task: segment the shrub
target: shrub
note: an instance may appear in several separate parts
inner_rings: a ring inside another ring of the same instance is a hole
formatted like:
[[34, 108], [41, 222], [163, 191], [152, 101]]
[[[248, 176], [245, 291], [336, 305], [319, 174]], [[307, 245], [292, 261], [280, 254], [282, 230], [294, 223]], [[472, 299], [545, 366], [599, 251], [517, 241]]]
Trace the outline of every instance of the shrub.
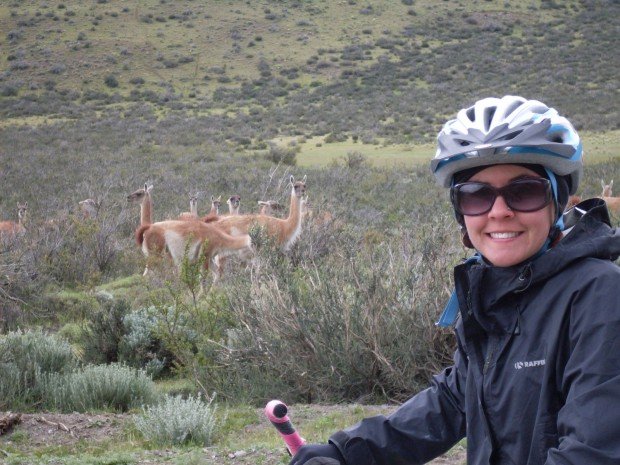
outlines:
[[[223, 293], [211, 288], [204, 298], [198, 299], [189, 287], [193, 286], [191, 275], [200, 275], [200, 269], [188, 267], [184, 264], [181, 274], [186, 276], [166, 284], [168, 296], [162, 296], [162, 301], [148, 309], [149, 321], [143, 321], [145, 330], [150, 334], [142, 336], [150, 337], [159, 349], [158, 353], [167, 355], [176, 369], [182, 376], [195, 381], [198, 386], [203, 379], [221, 376], [217, 371], [217, 350], [225, 339], [227, 330], [234, 325], [228, 301]], [[128, 337], [126, 342], [141, 344], [138, 340]]]
[[16, 331], [0, 337], [0, 410], [27, 408], [41, 401], [43, 397], [41, 389], [43, 376], [54, 373], [63, 373], [70, 370], [76, 366], [77, 362], [70, 345], [64, 340], [40, 331]]
[[156, 401], [157, 397], [155, 385], [152, 380], [144, 371], [131, 368], [121, 364], [112, 364], [108, 365], [90, 365], [81, 370], [77, 370], [66, 374], [51, 374], [44, 379], [44, 398], [47, 407], [66, 412], [78, 411], [85, 412], [96, 410], [110, 410], [124, 412]]
[[135, 425], [145, 438], [160, 446], [168, 446], [186, 444], [193, 444], [203, 446], [211, 446], [216, 427], [215, 406], [212, 406], [213, 397], [206, 402], [199, 397], [189, 396], [186, 400], [179, 396], [166, 396], [162, 402], [156, 405], [144, 408], [142, 414], [134, 418]]
[[101, 296], [99, 299], [99, 305], [92, 308], [87, 320], [89, 322], [84, 329], [82, 344], [84, 351], [84, 360], [89, 363], [104, 363], [117, 362], [119, 359], [119, 345], [126, 331], [123, 320], [130, 311], [130, 307], [127, 301], [110, 299]]
[[[445, 286], [449, 282], [450, 258], [441, 244], [454, 243], [453, 226], [446, 216], [437, 213], [432, 221], [405, 229], [398, 229], [387, 237], [380, 235], [367, 245], [346, 235], [328, 237], [324, 248], [338, 249], [340, 253], [327, 255], [322, 261], [308, 259], [319, 244], [301, 241], [288, 258], [261, 247], [256, 262], [259, 271], [253, 273], [249, 285], [237, 281], [230, 301], [239, 324], [228, 346], [219, 352], [228, 377], [253, 396], [265, 395], [276, 383], [283, 394], [300, 401], [358, 400], [362, 397], [375, 400], [402, 400], [426, 385], [430, 376], [450, 361], [453, 340], [450, 333], [437, 330], [434, 325], [438, 310], [446, 299]], [[224, 386], [226, 395], [233, 393], [233, 386]]]
[[357, 169], [369, 166], [369, 162], [367, 158], [363, 153], [356, 151], [349, 151], [342, 159], [344, 166], [350, 169]]
[[[110, 213], [106, 212], [96, 218], [90, 219], [82, 219], [75, 216], [71, 216], [65, 220], [58, 223], [55, 228], [42, 231], [40, 238], [42, 249], [39, 253], [42, 261], [41, 266], [59, 282], [67, 284], [88, 284], [99, 280], [100, 276], [110, 271], [115, 260], [119, 257], [120, 248], [116, 236], [119, 225], [117, 218], [112, 218]], [[91, 98], [85, 94], [84, 99]]]
[[281, 147], [274, 144], [270, 144], [269, 152], [265, 156], [265, 158], [273, 163], [281, 163], [286, 165], [295, 166], [297, 162], [296, 157], [300, 149], [299, 147]]
[[15, 85], [8, 84], [3, 86], [0, 90], [0, 95], [4, 97], [8, 97], [17, 96], [19, 92], [19, 88]]
[[117, 79], [114, 75], [109, 75], [105, 77], [104, 81], [105, 85], [111, 88], [115, 88], [119, 86], [119, 83]]
[[122, 339], [119, 348], [119, 358], [133, 367], [141, 368], [154, 378], [160, 375], [164, 369], [168, 368], [172, 357], [170, 353], [163, 348], [163, 342], [159, 336], [160, 326], [163, 322], [159, 319], [159, 310], [152, 306], [126, 314], [123, 318], [123, 324], [125, 328], [125, 334]]

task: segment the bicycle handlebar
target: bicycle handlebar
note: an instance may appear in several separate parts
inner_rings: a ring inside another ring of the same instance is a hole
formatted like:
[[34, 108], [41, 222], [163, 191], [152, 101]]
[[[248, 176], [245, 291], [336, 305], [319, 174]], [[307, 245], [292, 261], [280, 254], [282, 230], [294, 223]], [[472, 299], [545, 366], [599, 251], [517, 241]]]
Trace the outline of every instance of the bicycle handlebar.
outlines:
[[305, 444], [305, 440], [297, 433], [288, 416], [288, 407], [282, 401], [276, 400], [272, 400], [266, 404], [264, 411], [266, 416], [280, 434], [284, 441], [291, 456], [295, 455], [299, 448]]

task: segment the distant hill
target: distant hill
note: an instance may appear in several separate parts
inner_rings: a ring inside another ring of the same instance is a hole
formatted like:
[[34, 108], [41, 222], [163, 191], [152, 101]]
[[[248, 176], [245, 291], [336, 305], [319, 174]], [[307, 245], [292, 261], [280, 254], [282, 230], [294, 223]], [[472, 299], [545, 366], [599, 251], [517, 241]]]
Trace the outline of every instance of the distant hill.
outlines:
[[488, 1], [384, 0], [380, 1], [274, 0], [253, 1], [231, 0], [132, 0], [46, 1], [6, 1], [0, 8], [0, 113], [5, 125], [15, 122], [41, 123], [36, 117], [80, 119], [116, 114], [161, 119], [173, 114], [212, 118], [241, 149], [279, 134], [355, 135], [368, 142], [378, 137], [395, 142], [413, 142], [433, 137], [439, 125], [459, 108], [482, 96], [516, 93], [560, 107], [580, 129], [605, 130], [620, 128], [618, 67], [620, 54], [620, 3], [616, 1]]

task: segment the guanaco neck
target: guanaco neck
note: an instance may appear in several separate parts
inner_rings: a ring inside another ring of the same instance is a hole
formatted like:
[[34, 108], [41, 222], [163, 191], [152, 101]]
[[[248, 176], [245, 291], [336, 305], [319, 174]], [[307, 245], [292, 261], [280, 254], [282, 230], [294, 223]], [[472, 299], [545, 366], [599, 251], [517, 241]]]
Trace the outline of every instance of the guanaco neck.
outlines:
[[140, 221], [141, 225], [153, 224], [152, 217], [152, 200], [149, 192], [147, 191], [145, 195], [140, 204]]
[[300, 224], [301, 220], [300, 209], [302, 197], [295, 195], [295, 187], [293, 186], [291, 194], [289, 214], [287, 221], [293, 224]]
[[18, 210], [18, 221], [17, 226], [19, 230], [24, 230], [26, 229], [27, 217], [28, 213], [27, 212], [27, 205], [25, 206], [20, 206]]
[[302, 195], [298, 196], [295, 191], [295, 186], [293, 185], [291, 194], [289, 214], [285, 221], [286, 226], [283, 232], [285, 237], [281, 236], [281, 240], [284, 239], [282, 245], [285, 250], [289, 249], [297, 239], [301, 232], [302, 220], [301, 209]]
[[613, 180], [612, 183], [607, 185], [603, 184], [603, 189], [601, 195], [601, 197], [612, 197], [612, 190]]

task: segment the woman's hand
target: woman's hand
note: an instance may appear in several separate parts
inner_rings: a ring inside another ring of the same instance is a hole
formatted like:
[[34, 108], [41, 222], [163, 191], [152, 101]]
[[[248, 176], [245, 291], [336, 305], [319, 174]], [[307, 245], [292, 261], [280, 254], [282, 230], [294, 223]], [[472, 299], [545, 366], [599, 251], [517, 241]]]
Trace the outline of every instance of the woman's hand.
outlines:
[[301, 447], [295, 455], [289, 465], [347, 465], [336, 447], [330, 444], [309, 444]]

